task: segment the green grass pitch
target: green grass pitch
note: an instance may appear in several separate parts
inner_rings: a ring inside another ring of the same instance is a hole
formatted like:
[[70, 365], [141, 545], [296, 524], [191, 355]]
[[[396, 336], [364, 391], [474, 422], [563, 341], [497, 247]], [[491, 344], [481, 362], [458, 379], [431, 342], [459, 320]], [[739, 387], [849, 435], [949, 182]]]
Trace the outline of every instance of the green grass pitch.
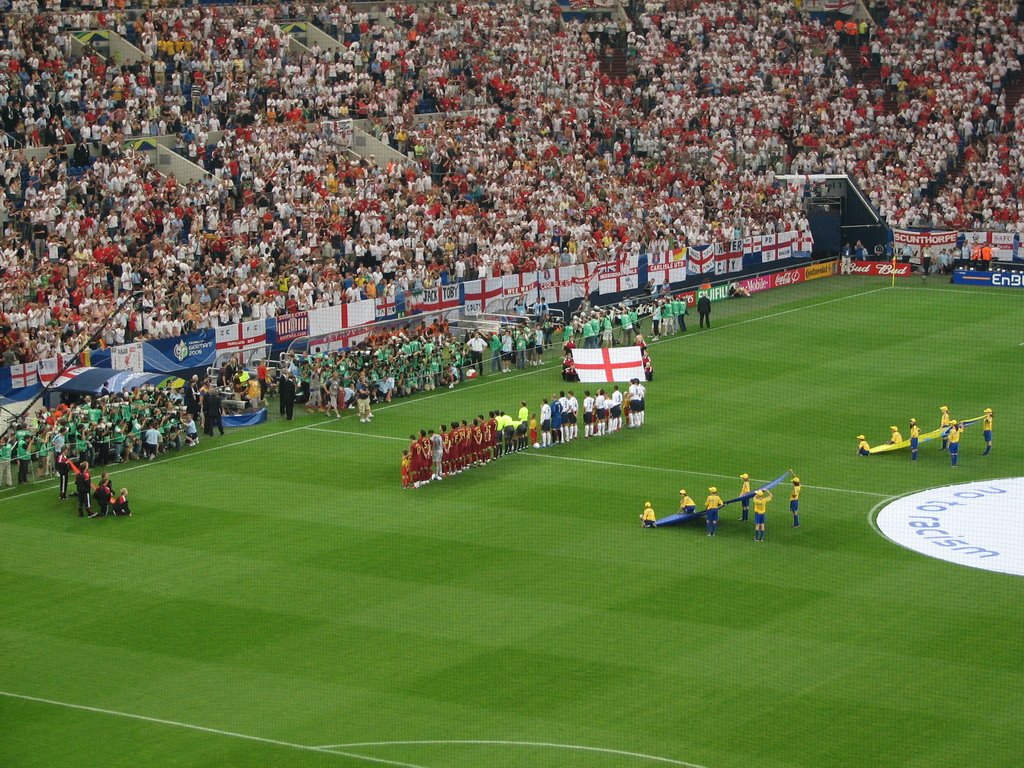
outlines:
[[[372, 425], [311, 415], [203, 441], [199, 449], [114, 474], [132, 490], [134, 518], [82, 522], [49, 484], [0, 493], [0, 767], [218, 766], [637, 768], [656, 766], [752, 767], [1020, 765], [1024, 695], [1022, 585], [1015, 577], [959, 567], [899, 548], [873, 531], [869, 513], [887, 497], [950, 483], [1023, 474], [1020, 381], [1024, 339], [1020, 293], [906, 281], [895, 289], [871, 278], [835, 278], [715, 305], [711, 332], [694, 331], [652, 346], [657, 379], [649, 385], [647, 424], [642, 430], [514, 456], [416, 491], [399, 489], [398, 457], [411, 430], [540, 399], [563, 386], [554, 366], [494, 377], [380, 408]], [[728, 506], [716, 540], [704, 537], [702, 525], [643, 531], [637, 517], [647, 499], [661, 516], [672, 511], [683, 486], [701, 501], [712, 483], [732, 494], [742, 472], [768, 480], [792, 466], [805, 482], [801, 529], [791, 529], [784, 492], [769, 507], [767, 543], [758, 545]], [[930, 443], [915, 466], [904, 452], [862, 459], [853, 455], [858, 432], [877, 442], [913, 415], [930, 428], [942, 403], [964, 417], [992, 406], [997, 417], [994, 454], [982, 459], [980, 429], [968, 429], [958, 470]]]

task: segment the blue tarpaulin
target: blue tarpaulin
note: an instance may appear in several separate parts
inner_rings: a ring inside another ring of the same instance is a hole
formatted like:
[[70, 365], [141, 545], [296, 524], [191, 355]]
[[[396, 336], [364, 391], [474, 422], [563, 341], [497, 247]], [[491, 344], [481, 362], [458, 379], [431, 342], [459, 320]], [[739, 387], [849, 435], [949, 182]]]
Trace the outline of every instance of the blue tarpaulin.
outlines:
[[74, 368], [71, 378], [58, 384], [55, 388], [60, 391], [94, 394], [99, 394], [104, 388], [104, 384], [109, 392], [120, 392], [148, 384], [158, 384], [168, 379], [167, 374], [143, 373], [127, 370], [88, 367], [88, 368]]
[[234, 427], [243, 427], [254, 426], [258, 424], [266, 422], [268, 417], [266, 408], [262, 408], [257, 411], [222, 416], [222, 423], [225, 428]]

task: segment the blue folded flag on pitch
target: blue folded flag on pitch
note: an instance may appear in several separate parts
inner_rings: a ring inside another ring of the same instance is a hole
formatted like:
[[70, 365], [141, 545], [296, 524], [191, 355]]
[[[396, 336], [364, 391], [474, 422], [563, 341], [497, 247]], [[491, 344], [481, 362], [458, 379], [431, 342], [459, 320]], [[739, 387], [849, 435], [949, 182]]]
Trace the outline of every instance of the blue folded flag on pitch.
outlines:
[[739, 501], [752, 498], [756, 494], [758, 490], [765, 491], [769, 491], [781, 483], [790, 475], [790, 471], [789, 470], [770, 482], [754, 490], [723, 502], [723, 506]]

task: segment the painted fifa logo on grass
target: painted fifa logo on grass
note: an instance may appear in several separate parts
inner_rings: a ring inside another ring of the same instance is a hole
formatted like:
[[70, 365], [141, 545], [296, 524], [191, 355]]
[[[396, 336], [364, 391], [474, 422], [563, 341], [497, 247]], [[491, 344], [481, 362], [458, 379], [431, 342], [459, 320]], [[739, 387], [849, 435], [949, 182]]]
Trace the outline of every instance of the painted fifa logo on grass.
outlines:
[[960, 565], [997, 572], [1024, 576], [1024, 477], [1020, 477], [947, 486], [915, 493], [890, 502], [878, 513], [876, 521], [879, 530], [895, 543], [922, 554]]

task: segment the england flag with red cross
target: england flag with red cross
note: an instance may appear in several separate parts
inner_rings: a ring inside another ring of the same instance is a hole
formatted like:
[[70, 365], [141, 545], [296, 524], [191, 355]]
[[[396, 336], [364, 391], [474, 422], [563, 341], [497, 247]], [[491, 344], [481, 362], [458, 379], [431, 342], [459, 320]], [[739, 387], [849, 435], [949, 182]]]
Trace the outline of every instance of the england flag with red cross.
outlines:
[[573, 362], [581, 383], [586, 382], [628, 382], [635, 378], [646, 382], [646, 377], [640, 347], [630, 347], [593, 349], [581, 349], [577, 348], [572, 350]]

